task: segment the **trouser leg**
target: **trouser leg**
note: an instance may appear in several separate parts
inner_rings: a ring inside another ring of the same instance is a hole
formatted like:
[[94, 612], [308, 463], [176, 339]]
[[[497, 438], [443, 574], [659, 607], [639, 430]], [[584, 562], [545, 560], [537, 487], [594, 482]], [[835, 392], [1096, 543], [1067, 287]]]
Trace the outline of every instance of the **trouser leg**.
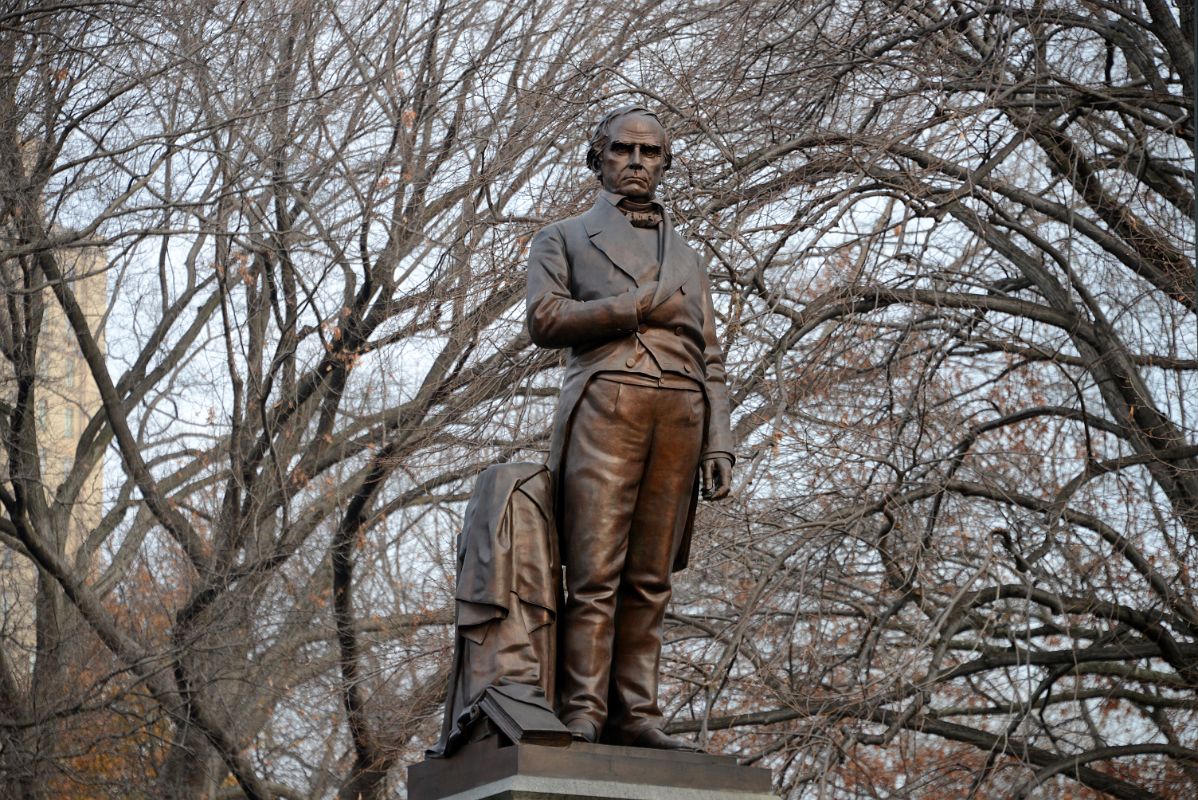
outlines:
[[700, 459], [705, 408], [702, 393], [637, 387], [637, 391], [651, 398], [654, 422], [653, 439], [642, 473], [619, 582], [614, 628], [615, 632], [609, 700], [609, 737], [618, 742], [629, 741], [645, 729], [660, 727], [662, 717], [657, 701], [657, 695], [664, 616], [671, 593], [671, 570], [689, 513]]
[[607, 696], [613, 649], [614, 622], [620, 578], [653, 421], [628, 405], [629, 386], [599, 379], [592, 381], [576, 406], [561, 472], [561, 542], [568, 595], [559, 621], [560, 663], [558, 674], [558, 715], [566, 724], [584, 718], [601, 731], [607, 718]]

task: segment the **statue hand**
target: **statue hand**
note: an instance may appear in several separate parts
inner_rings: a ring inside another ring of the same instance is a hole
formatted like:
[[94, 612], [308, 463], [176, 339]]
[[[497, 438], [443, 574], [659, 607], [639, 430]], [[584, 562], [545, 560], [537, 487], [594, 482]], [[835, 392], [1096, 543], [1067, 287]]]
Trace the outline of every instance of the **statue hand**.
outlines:
[[636, 305], [638, 321], [642, 321], [648, 316], [652, 309], [652, 302], [658, 287], [658, 281], [654, 281], [643, 284], [636, 291]]
[[702, 464], [702, 492], [704, 499], [715, 501], [726, 498], [730, 492], [732, 476], [732, 460], [724, 456], [717, 456], [712, 458], [705, 459]]

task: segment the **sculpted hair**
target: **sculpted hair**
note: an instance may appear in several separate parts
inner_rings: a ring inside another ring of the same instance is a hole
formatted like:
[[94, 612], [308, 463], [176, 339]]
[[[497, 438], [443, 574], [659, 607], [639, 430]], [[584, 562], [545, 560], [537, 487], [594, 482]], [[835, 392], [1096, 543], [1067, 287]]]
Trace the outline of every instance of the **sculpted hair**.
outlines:
[[633, 114], [640, 114], [653, 118], [663, 129], [663, 149], [665, 159], [663, 169], [668, 170], [672, 162], [672, 156], [671, 137], [656, 113], [642, 106], [636, 105], [628, 105], [609, 112], [599, 121], [589, 142], [586, 157], [586, 165], [597, 177], [601, 171], [601, 159], [603, 150], [610, 139], [610, 130], [613, 123], [620, 118]]

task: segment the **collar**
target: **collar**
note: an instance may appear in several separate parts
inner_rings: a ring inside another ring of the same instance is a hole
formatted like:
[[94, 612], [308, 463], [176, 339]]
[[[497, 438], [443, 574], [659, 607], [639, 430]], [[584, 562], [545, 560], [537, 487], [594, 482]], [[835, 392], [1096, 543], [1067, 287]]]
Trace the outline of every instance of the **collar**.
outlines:
[[[600, 196], [614, 207], [618, 207], [619, 203], [627, 196], [604, 189], [600, 189]], [[656, 199], [651, 199], [649, 202], [656, 206], [663, 216], [663, 220], [666, 216], [666, 210], [663, 204]]]

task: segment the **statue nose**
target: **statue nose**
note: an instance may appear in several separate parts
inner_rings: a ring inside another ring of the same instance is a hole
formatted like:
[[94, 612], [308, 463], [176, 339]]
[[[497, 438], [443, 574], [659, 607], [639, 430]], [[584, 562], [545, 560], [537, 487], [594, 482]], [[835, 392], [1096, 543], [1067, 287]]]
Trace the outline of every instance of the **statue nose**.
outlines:
[[639, 145], [634, 145], [630, 153], [629, 160], [629, 166], [639, 166], [641, 161], [641, 154]]

